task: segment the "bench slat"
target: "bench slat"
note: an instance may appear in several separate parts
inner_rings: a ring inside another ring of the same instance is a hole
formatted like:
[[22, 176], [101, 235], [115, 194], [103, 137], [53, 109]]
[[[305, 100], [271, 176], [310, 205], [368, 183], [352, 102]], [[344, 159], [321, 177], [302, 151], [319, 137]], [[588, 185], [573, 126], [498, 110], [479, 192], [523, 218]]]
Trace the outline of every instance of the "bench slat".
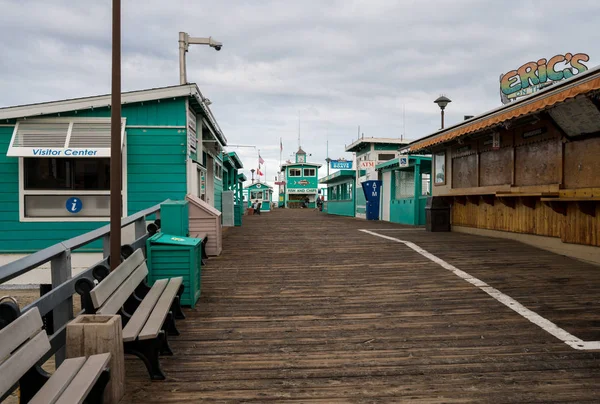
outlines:
[[123, 282], [118, 288], [116, 292], [111, 295], [109, 299], [105, 301], [101, 308], [97, 310], [97, 314], [108, 314], [112, 315], [118, 312], [118, 311], [140, 283], [142, 282], [148, 273], [148, 271], [145, 261], [139, 266], [138, 266], [132, 274], [126, 279]]
[[161, 279], [156, 281], [131, 318], [123, 330], [123, 341], [127, 342], [135, 340], [142, 329], [168, 283], [169, 279]]
[[38, 307], [34, 307], [34, 308], [22, 314], [22, 315], [0, 331], [0, 365], [8, 356], [8, 355], [42, 328], [43, 324]]
[[20, 378], [23, 374], [27, 372], [33, 365], [37, 363], [50, 348], [48, 337], [45, 331], [41, 329], [33, 338], [23, 345], [12, 355], [0, 365], [0, 391], [0, 397], [4, 395]]
[[144, 326], [138, 337], [140, 340], [149, 339], [156, 337], [160, 331], [172, 303], [183, 280], [182, 276], [181, 277], [171, 278], [168, 284], [151, 314], [148, 320]]
[[123, 262], [95, 287], [90, 293], [91, 298], [95, 308], [101, 307], [104, 303], [116, 290], [144, 260], [144, 257], [141, 249], [137, 249], [134, 253]]
[[86, 361], [85, 357], [74, 358], [66, 359], [47, 382], [43, 386], [39, 391], [28, 404], [54, 404], [67, 388], [76, 375], [80, 370]]
[[102, 372], [106, 367], [110, 359], [111, 353], [104, 353], [90, 356], [77, 374], [73, 379], [67, 388], [56, 402], [56, 404], [81, 404], [84, 400], [100, 376]]

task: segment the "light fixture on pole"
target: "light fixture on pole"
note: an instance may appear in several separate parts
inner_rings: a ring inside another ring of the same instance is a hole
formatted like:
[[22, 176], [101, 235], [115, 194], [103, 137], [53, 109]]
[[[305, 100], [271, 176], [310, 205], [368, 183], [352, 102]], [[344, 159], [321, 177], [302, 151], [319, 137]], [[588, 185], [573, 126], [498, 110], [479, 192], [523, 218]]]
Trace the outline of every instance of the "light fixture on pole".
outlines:
[[435, 103], [440, 107], [441, 111], [441, 129], [445, 128], [444, 127], [444, 110], [447, 105], [451, 102], [451, 100], [443, 95], [439, 96], [434, 102]]
[[331, 158], [327, 157], [325, 160], [327, 164], [327, 176], [329, 176], [330, 163], [332, 160]]
[[179, 50], [180, 72], [180, 84], [187, 84], [186, 69], [186, 61], [185, 54], [188, 50], [190, 44], [207, 45], [213, 48], [217, 51], [220, 51], [223, 45], [221, 42], [215, 40], [211, 37], [206, 38], [190, 37], [188, 33], [183, 32], [179, 32]]
[[256, 170], [254, 169], [249, 170], [251, 171], [252, 175], [252, 179], [251, 180], [253, 185], [254, 183], [254, 174]]

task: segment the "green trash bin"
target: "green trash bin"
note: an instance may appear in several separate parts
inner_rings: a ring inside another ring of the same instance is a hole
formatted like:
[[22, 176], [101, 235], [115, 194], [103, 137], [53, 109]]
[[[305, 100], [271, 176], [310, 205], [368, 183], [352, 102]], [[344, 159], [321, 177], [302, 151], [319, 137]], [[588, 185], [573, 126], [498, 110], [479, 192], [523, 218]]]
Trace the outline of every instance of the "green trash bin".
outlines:
[[194, 307], [201, 294], [201, 245], [202, 239], [186, 237], [161, 233], [156, 233], [146, 241], [147, 252], [148, 281], [151, 286], [156, 280], [160, 279], [183, 276], [184, 291], [181, 297], [181, 306], [187, 306]]

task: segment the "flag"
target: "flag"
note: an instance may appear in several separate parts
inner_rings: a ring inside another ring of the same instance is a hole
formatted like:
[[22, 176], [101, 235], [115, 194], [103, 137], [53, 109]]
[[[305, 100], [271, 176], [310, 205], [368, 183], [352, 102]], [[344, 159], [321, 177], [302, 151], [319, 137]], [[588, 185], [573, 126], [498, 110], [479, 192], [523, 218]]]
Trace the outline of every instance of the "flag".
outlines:
[[259, 174], [257, 175], [262, 176], [264, 175], [260, 170], [259, 168], [258, 173]]
[[264, 164], [264, 161], [260, 155], [259, 156], [259, 164]]

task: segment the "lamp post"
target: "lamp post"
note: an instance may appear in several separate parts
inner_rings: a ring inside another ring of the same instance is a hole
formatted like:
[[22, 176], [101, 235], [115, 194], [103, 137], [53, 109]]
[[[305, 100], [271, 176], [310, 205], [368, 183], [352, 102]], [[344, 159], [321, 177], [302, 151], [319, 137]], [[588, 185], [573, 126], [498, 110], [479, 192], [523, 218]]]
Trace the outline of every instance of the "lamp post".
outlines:
[[435, 103], [440, 107], [441, 111], [441, 129], [445, 128], [444, 127], [444, 111], [445, 107], [452, 101], [450, 99], [442, 95], [441, 96], [437, 98], [434, 102]]
[[327, 176], [329, 176], [329, 172], [330, 166], [331, 158], [327, 157], [325, 160], [327, 164]]
[[114, 270], [121, 262], [120, 258], [121, 242], [122, 193], [121, 156], [121, 0], [112, 0], [112, 70], [111, 79], [112, 83], [111, 94], [111, 141], [110, 164], [110, 241], [109, 247], [110, 257], [110, 271]]
[[188, 33], [183, 32], [179, 32], [179, 50], [180, 72], [180, 84], [187, 84], [186, 69], [186, 61], [185, 54], [188, 50], [190, 44], [208, 45], [213, 48], [217, 51], [220, 51], [223, 45], [221, 42], [215, 40], [211, 37], [206, 38], [190, 37]]
[[251, 181], [253, 185], [254, 183], [254, 174], [256, 170], [254, 169], [252, 169], [250, 170], [252, 174], [252, 177]]

